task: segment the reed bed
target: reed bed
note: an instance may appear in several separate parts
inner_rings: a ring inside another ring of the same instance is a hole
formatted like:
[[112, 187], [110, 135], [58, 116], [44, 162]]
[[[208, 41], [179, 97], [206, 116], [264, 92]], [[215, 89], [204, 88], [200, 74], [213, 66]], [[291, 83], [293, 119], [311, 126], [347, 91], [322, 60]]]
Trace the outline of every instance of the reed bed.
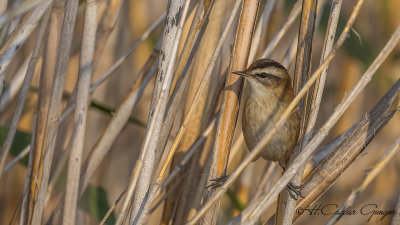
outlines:
[[[22, 0], [11, 1], [1, 0], [0, 8], [0, 224], [38, 225], [109, 224], [164, 224], [211, 224], [398, 224], [400, 216], [399, 164], [400, 134], [400, 56], [400, 18], [398, 1], [338, 0], [199, 0], [128, 1], [118, 0]], [[252, 151], [248, 151], [244, 142], [241, 126], [242, 103], [247, 94], [245, 81], [231, 72], [243, 70], [258, 58], [270, 58], [282, 63], [289, 71], [295, 92], [295, 98], [274, 126]], [[300, 137], [284, 173], [274, 162], [252, 161], [294, 110], [299, 110], [301, 116]], [[302, 198], [295, 200], [286, 193], [285, 188], [289, 181], [301, 187]], [[213, 180], [222, 177], [226, 178], [218, 187], [212, 186]]]

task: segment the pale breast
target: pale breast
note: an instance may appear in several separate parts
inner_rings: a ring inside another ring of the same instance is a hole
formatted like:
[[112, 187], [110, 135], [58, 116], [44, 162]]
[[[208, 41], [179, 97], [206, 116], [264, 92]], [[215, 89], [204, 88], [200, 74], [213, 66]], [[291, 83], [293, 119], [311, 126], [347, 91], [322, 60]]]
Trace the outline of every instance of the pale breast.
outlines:
[[[242, 122], [243, 124], [243, 132], [246, 144], [249, 150], [253, 149], [259, 141], [263, 139], [267, 133], [277, 121], [287, 107], [287, 104], [277, 104], [277, 98], [254, 98], [254, 96], [248, 98], [245, 103]], [[279, 161], [281, 165], [285, 163], [287, 159], [292, 152], [298, 138], [299, 117], [298, 112], [292, 114], [285, 124], [275, 133], [269, 142], [263, 149], [259, 155], [266, 160]]]

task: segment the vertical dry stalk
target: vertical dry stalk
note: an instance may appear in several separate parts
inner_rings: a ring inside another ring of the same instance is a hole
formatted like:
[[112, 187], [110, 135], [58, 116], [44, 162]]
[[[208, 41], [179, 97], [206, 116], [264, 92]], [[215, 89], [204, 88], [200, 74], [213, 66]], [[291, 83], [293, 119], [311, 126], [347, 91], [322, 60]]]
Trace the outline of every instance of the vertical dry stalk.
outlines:
[[35, 202], [39, 187], [41, 186], [42, 172], [40, 164], [43, 158], [42, 144], [44, 143], [44, 139], [47, 116], [52, 82], [52, 77], [55, 67], [59, 34], [59, 28], [62, 18], [63, 3], [57, 0], [53, 3], [47, 33], [44, 40], [43, 57], [42, 61], [47, 63], [42, 63], [39, 90], [39, 98], [37, 108], [37, 126], [35, 132], [36, 133], [34, 142], [32, 149], [33, 158], [31, 175], [28, 182], [30, 186], [28, 197], [28, 204], [27, 206], [29, 210], [27, 218], [28, 218], [28, 225], [32, 216]]
[[[315, 124], [318, 114], [322, 97], [323, 92], [326, 78], [328, 70], [328, 65], [323, 71], [321, 75], [317, 80], [315, 84], [312, 92], [312, 96], [310, 100], [311, 110], [310, 110], [308, 123], [306, 127], [307, 128], [305, 134], [304, 143], [303, 145], [307, 143], [311, 137]], [[336, 33], [337, 23], [338, 23], [341, 7], [343, 0], [334, 0], [332, 2], [329, 20], [325, 37], [324, 45], [320, 64], [326, 59], [332, 49]]]
[[[176, 75], [174, 78], [173, 83], [171, 89], [172, 90], [169, 96], [169, 102], [173, 96], [174, 98], [174, 92], [176, 93], [179, 88], [177, 86], [178, 82], [182, 83], [184, 73], [185, 66], [188, 66], [188, 61], [189, 55], [193, 53], [196, 49], [194, 49], [195, 42], [198, 40], [200, 31], [202, 27], [208, 25], [208, 18], [205, 18], [207, 10], [205, 6], [203, 1], [199, 1], [196, 7], [196, 10], [192, 19], [190, 19], [191, 15], [185, 22], [186, 27], [190, 24], [190, 28], [186, 33], [185, 41], [179, 45], [183, 46], [178, 59], [175, 71]], [[164, 146], [162, 143], [160, 147]], [[212, 0], [212, 5], [214, 2]]]
[[82, 48], [81, 50], [79, 75], [77, 85], [77, 94], [74, 118], [74, 122], [77, 126], [74, 139], [73, 140], [68, 166], [68, 170], [63, 218], [62, 223], [65, 225], [70, 225], [75, 224], [75, 219], [76, 215], [80, 173], [83, 154], [83, 148], [85, 135], [88, 107], [89, 95], [89, 91], [92, 73], [92, 65], [95, 46], [97, 22], [97, 5], [96, 0], [88, 0], [86, 4], [86, 9], [84, 21], [84, 27], [82, 41]]
[[[297, 51], [293, 83], [294, 93], [297, 94], [300, 89], [304, 86], [304, 84], [308, 79], [310, 75], [311, 65], [311, 58], [313, 39], [315, 26], [317, 15], [316, 15], [318, 0], [303, 0], [302, 10], [299, 29], [298, 38]], [[286, 191], [284, 190], [279, 197], [276, 220], [276, 225], [285, 225], [292, 224], [293, 215], [296, 204], [296, 200], [290, 197]], [[289, 164], [293, 161], [300, 152], [302, 148], [302, 144], [308, 119], [308, 114], [310, 110], [310, 105], [307, 104], [309, 94], [308, 94], [299, 102], [301, 120], [300, 124], [299, 143], [290, 157]], [[295, 185], [301, 185], [301, 181], [304, 168], [301, 168], [291, 182]]]
[[[309, 79], [310, 75], [311, 65], [311, 60], [312, 46], [315, 26], [317, 15], [316, 15], [318, 0], [304, 0], [303, 2], [298, 39], [296, 60], [295, 67], [293, 86], [295, 95], [304, 86], [305, 82]], [[310, 106], [307, 104], [308, 100], [308, 93], [299, 104], [301, 119], [300, 131], [299, 138], [299, 143], [302, 143], [305, 133], [305, 131], [308, 119], [308, 113], [310, 110]], [[302, 145], [299, 145], [291, 157], [291, 162], [301, 150]]]
[[[137, 188], [135, 188], [137, 177], [130, 181], [130, 187], [128, 190], [128, 195], [135, 189], [135, 195], [131, 214], [130, 223], [134, 222], [135, 218], [139, 211], [142, 203], [149, 188], [154, 167], [157, 144], [154, 140], [158, 140], [161, 134], [160, 133], [163, 120], [166, 110], [168, 97], [173, 79], [173, 68], [175, 63], [178, 45], [181, 36], [183, 24], [188, 10], [190, 1], [181, 1], [169, 1], [166, 25], [164, 29], [164, 35], [160, 54], [159, 69], [153, 93], [153, 107], [149, 115], [149, 124], [146, 135], [136, 167], [134, 170], [142, 175], [137, 179], [138, 183]], [[126, 198], [123, 206], [127, 206], [127, 202], [131, 199]]]
[[[19, 224], [21, 225], [28, 224], [27, 220], [29, 219], [28, 217], [29, 213], [28, 208], [29, 192], [30, 194], [29, 187], [29, 182], [28, 182], [32, 172], [33, 154], [29, 154], [29, 156], [27, 168], [27, 172], [25, 178], [24, 190], [22, 199], [22, 203], [21, 207]], [[32, 147], [35, 140], [37, 121], [37, 114], [34, 114], [33, 130], [32, 137], [30, 142], [30, 146], [27, 147], [29, 150], [31, 145]]]
[[[193, 50], [193, 43], [196, 36], [204, 21], [204, 16], [207, 9], [205, 5], [205, 1], [199, 1], [187, 35], [181, 55], [179, 59], [176, 71], [177, 76], [174, 77], [173, 86], [174, 92], [180, 89], [184, 86], [188, 96], [186, 99], [186, 103], [190, 98], [190, 93], [192, 89], [186, 87], [192, 79], [193, 74], [188, 78], [185, 79], [181, 76], [188, 76], [181, 73], [183, 68], [187, 61], [188, 54]], [[165, 201], [164, 207], [162, 215], [161, 222], [164, 225], [171, 223], [173, 223], [172, 221], [176, 220], [176, 214], [173, 214], [174, 206], [178, 205], [182, 201], [176, 201], [177, 197], [181, 194], [182, 185], [179, 185], [178, 189], [169, 190], [169, 194]], [[181, 151], [187, 151], [187, 149], [178, 148], [174, 156], [171, 167], [175, 167], [177, 163], [181, 160]], [[164, 141], [159, 144], [160, 149], [165, 146]], [[170, 93], [170, 99], [174, 96], [174, 102], [176, 98], [174, 93]], [[180, 87], [177, 87], [178, 80], [182, 80], [181, 81]], [[182, 183], [184, 178], [176, 182]], [[182, 84], [183, 78], [186, 82], [184, 83], [187, 85]], [[178, 185], [174, 184], [175, 188]], [[155, 187], [150, 188], [153, 190]]]
[[[162, 180], [170, 163], [184, 132], [189, 120], [185, 119], [178, 133], [170, 150], [166, 150], [165, 148], [168, 136], [170, 132], [177, 113], [188, 86], [189, 75], [188, 71], [191, 67], [194, 56], [208, 24], [210, 13], [215, 1], [211, 1], [208, 6], [208, 7], [204, 14], [201, 4], [200, 5], [196, 14], [191, 26], [188, 37], [186, 39], [177, 67], [176, 73], [179, 78], [176, 86], [174, 90], [170, 95], [170, 103], [168, 103], [168, 108], [163, 123], [160, 140], [157, 141], [158, 149], [164, 149], [164, 151], [157, 154], [156, 157], [158, 163], [158, 167], [154, 175], [149, 194], [136, 220], [138, 224], [142, 224], [147, 217], [147, 213], [150, 209], [150, 207], [159, 190]], [[161, 157], [161, 153], [163, 153], [165, 157]], [[187, 116], [190, 118], [190, 111]]]
[[73, 33], [79, 1], [77, 0], [71, 0], [66, 2], [63, 24], [61, 30], [59, 43], [64, 43], [59, 46], [56, 61], [54, 76], [48, 112], [47, 125], [45, 131], [45, 138], [43, 146], [44, 158], [42, 164], [42, 177], [36, 203], [35, 201], [32, 223], [33, 225], [37, 225], [41, 224], [43, 213], [45, 200], [50, 172], [57, 134], [58, 129], [61, 103], [67, 67], [68, 65]]
[[[168, 99], [169, 99], [168, 106], [164, 116], [160, 132], [160, 137], [156, 140], [154, 144], [159, 151], [156, 152], [155, 158], [157, 163], [154, 168], [160, 168], [164, 162], [161, 158], [162, 154], [168, 154], [165, 147], [179, 108], [181, 100], [187, 87], [188, 76], [187, 74], [193, 58], [194, 51], [197, 47], [198, 43], [202, 36], [205, 24], [198, 24], [193, 22], [190, 30], [189, 34], [186, 38], [185, 43], [177, 64], [177, 68], [175, 72], [176, 76], [172, 82], [171, 89], [174, 88], [173, 92], [170, 91]], [[142, 202], [142, 207], [137, 216], [136, 221], [137, 223], [141, 224], [147, 216], [147, 213], [154, 199], [154, 195], [149, 194], [144, 202]], [[152, 180], [153, 183], [158, 175], [158, 170], [155, 170]], [[157, 188], [152, 187], [154, 183], [149, 187], [149, 191]], [[151, 119], [152, 115], [149, 115], [149, 120]], [[153, 106], [151, 106], [151, 111], [153, 110]], [[153, 100], [155, 97], [153, 93]], [[154, 191], [149, 193], [155, 193]]]
[[225, 89], [223, 93], [223, 98], [219, 115], [217, 130], [215, 147], [214, 152], [217, 152], [217, 176], [223, 176], [226, 169], [229, 153], [238, 112], [239, 98], [242, 86], [242, 78], [231, 73], [233, 71], [243, 70], [246, 69], [248, 56], [249, 55], [253, 32], [257, 13], [259, 5], [259, 1], [255, 0], [248, 0], [244, 1], [235, 43], [235, 48], [233, 54], [233, 59], [232, 66], [226, 80]]
[[[215, 51], [214, 51], [212, 59], [209, 64], [206, 72], [198, 87], [194, 98], [189, 108], [186, 116], [177, 134], [173, 144], [166, 157], [165, 162], [162, 163], [160, 172], [158, 176], [157, 183], [160, 184], [164, 177], [166, 173], [167, 168], [171, 162], [174, 154], [177, 149], [185, 131], [187, 126], [191, 119], [192, 114], [194, 113], [203, 90], [207, 83], [210, 77], [212, 68], [215, 64], [216, 58], [220, 51], [222, 46], [221, 42], [222, 36], [220, 40]], [[167, 116], [165, 120], [166, 124], [170, 127], [168, 120], [171, 120], [176, 112], [178, 103], [182, 99], [183, 90], [188, 82], [187, 83], [187, 79], [181, 81], [181, 85], [176, 89], [172, 95], [173, 96], [171, 106], [168, 110]], [[188, 68], [189, 64], [193, 58], [195, 51], [197, 48], [200, 41], [199, 37], [204, 33], [206, 23], [203, 23], [203, 26], [198, 36], [195, 44], [191, 47], [190, 54], [188, 58], [184, 69], [181, 73], [187, 73]], [[211, 8], [209, 7], [205, 16], [209, 15], [210, 10]]]
[[[223, 93], [223, 99], [221, 105], [221, 110], [219, 114], [216, 137], [213, 153], [214, 155], [211, 169], [209, 173], [209, 178], [221, 177], [221, 176], [225, 175], [229, 154], [238, 114], [240, 97], [243, 82], [241, 77], [232, 74], [231, 72], [246, 69], [256, 19], [259, 6], [259, 0], [245, 0], [243, 3], [242, 11], [236, 36], [235, 46], [233, 56], [232, 66], [226, 80], [225, 89]], [[216, 210], [210, 211], [210, 214], [206, 215], [203, 221], [203, 224], [215, 224], [219, 206], [216, 206]]]
[[[196, 91], [196, 93], [191, 105], [179, 131], [177, 135], [165, 161], [162, 165], [162, 167], [157, 179], [156, 183], [152, 189], [151, 193], [147, 202], [151, 203], [152, 199], [156, 194], [158, 189], [163, 181], [167, 169], [169, 165], [181, 139], [187, 125], [190, 122], [191, 116], [196, 109], [198, 101], [203, 92], [206, 85], [211, 77], [211, 73], [215, 65], [216, 60], [220, 52], [224, 42], [228, 34], [230, 28], [234, 20], [236, 14], [240, 5], [241, 0], [236, 0], [224, 30], [213, 53], [212, 57], [209, 63], [206, 71], [201, 81], [199, 86]], [[166, 123], [169, 123], [174, 113], [169, 110], [166, 119]], [[174, 101], [179, 98], [173, 98]], [[124, 208], [128, 206], [124, 206]]]
[[[323, 71], [320, 76], [317, 80], [310, 96], [310, 111], [307, 116], [308, 116], [308, 122], [307, 120], [306, 130], [304, 134], [304, 139], [302, 145], [303, 147], [311, 139], [314, 128], [317, 118], [319, 110], [323, 92], [329, 64]], [[339, 19], [340, 11], [342, 3], [342, 0], [334, 0], [332, 3], [331, 8], [324, 44], [320, 65], [327, 58], [329, 54], [332, 49], [336, 33], [337, 24]]]
[[[198, 48], [197, 48], [192, 71], [189, 83], [189, 87], [197, 87], [201, 80], [204, 74], [213, 52], [217, 44], [219, 37], [220, 29], [224, 13], [225, 1], [217, 0], [213, 3], [204, 6], [201, 10], [204, 15], [207, 11], [211, 11], [209, 18], [202, 16], [198, 22], [205, 23], [201, 20], [211, 21], [208, 24]], [[164, 208], [164, 217], [173, 217], [173, 224], [183, 224], [186, 220], [194, 199], [192, 198], [193, 190], [191, 190], [194, 186], [197, 187], [198, 177], [193, 171], [197, 171], [199, 166], [197, 162], [198, 158], [193, 158], [191, 163], [189, 165], [192, 175], [183, 177], [178, 188], [170, 196], [166, 202], [166, 206], [170, 206], [169, 209]], [[206, 101], [207, 95], [202, 95], [198, 101], [198, 105], [196, 110], [193, 114], [191, 119], [187, 126], [188, 128], [183, 136], [180, 144], [175, 155], [171, 166], [173, 168], [180, 163], [183, 157], [197, 139], [200, 133], [205, 127], [202, 123], [204, 118], [204, 112], [206, 105]], [[188, 88], [186, 97], [185, 110], [184, 114], [187, 114], [196, 92], [196, 88]], [[173, 205], [178, 205], [175, 216], [171, 214]], [[205, 89], [208, 90], [209, 86], [209, 81], [206, 85]], [[205, 5], [205, 0], [198, 4]], [[176, 201], [179, 195], [180, 200]], [[164, 219], [164, 223], [169, 220]]]
[[294, 81], [294, 90], [296, 94], [302, 88], [309, 77], [309, 73], [311, 66], [311, 62], [312, 40], [314, 32], [315, 22], [316, 16], [317, 0], [305, 0], [303, 1], [301, 18], [299, 31], [298, 46], [296, 59]]
[[[14, 129], [11, 140], [14, 138], [15, 133], [22, 111], [27, 93], [35, 70], [39, 52], [42, 42], [44, 36], [46, 32], [46, 28], [50, 17], [50, 10], [46, 10], [47, 12], [42, 22], [39, 33], [37, 38], [35, 47], [32, 53], [32, 56], [29, 63], [24, 81], [19, 97], [16, 109], [15, 110], [14, 115], [10, 129], [10, 131]], [[23, 204], [20, 217], [20, 225], [28, 222], [30, 218], [30, 212], [28, 207], [29, 205], [29, 197], [31, 196], [29, 179], [27, 179], [31, 176], [32, 172], [33, 155], [31, 152], [29, 159], [30, 166], [27, 173], [25, 185], [25, 188], [28, 192], [24, 195], [23, 200]], [[31, 139], [31, 146], [33, 145], [35, 138], [35, 131]], [[36, 130], [36, 125], [37, 117], [35, 113], [35, 124], [33, 128]], [[10, 135], [10, 132], [7, 134]], [[15, 128], [11, 127], [15, 126]], [[0, 176], [1, 178], [1, 171]]]
[[[293, 86], [295, 93], [296, 93], [304, 86], [305, 82], [309, 79], [310, 75], [311, 67], [311, 59], [313, 39], [315, 27], [316, 25], [318, 0], [304, 0], [303, 3], [298, 39], [296, 61], [295, 66]], [[309, 113], [310, 109], [310, 105], [308, 103], [310, 94], [308, 92], [306, 96], [301, 100], [299, 104], [301, 118], [301, 122], [299, 138], [299, 143], [302, 143], [305, 135], [305, 131], [308, 120]], [[301, 150], [302, 144], [298, 145], [294, 155], [292, 155], [291, 160], [298, 155]]]

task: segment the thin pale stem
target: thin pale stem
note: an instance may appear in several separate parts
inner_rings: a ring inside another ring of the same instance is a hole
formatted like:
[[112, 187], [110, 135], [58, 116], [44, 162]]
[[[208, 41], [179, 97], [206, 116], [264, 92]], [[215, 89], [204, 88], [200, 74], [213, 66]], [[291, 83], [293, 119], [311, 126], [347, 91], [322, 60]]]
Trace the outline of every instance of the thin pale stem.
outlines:
[[72, 135], [74, 136], [70, 153], [67, 178], [63, 217], [62, 224], [64, 225], [75, 224], [79, 187], [79, 182], [82, 160], [88, 109], [89, 101], [89, 89], [91, 80], [92, 72], [93, 55], [94, 55], [96, 39], [97, 17], [97, 4], [95, 0], [87, 0], [86, 5], [82, 42], [77, 89], [76, 108], [75, 106], [74, 122], [76, 125], [76, 132]]
[[62, 96], [64, 88], [64, 83], [68, 65], [73, 34], [79, 1], [77, 0], [71, 0], [66, 2], [63, 24], [61, 30], [59, 43], [64, 43], [59, 46], [56, 61], [56, 65], [54, 73], [54, 77], [50, 99], [47, 121], [47, 126], [45, 130], [45, 138], [43, 146], [45, 154], [42, 166], [43, 171], [42, 178], [34, 208], [32, 223], [34, 225], [41, 225], [43, 213], [50, 172], [55, 145], [59, 124], [59, 119], [61, 108]]
[[249, 55], [247, 64], [249, 65], [254, 61], [258, 48], [263, 32], [263, 31], [267, 29], [267, 25], [272, 11], [275, 5], [276, 0], [268, 0], [265, 5], [264, 8], [263, 12], [260, 19], [254, 32], [253, 38]]
[[266, 58], [270, 56], [272, 52], [278, 44], [290, 27], [294, 22], [301, 11], [301, 0], [298, 0], [294, 5], [291, 11], [288, 16], [288, 19], [282, 27], [274, 36], [263, 53], [262, 56], [262, 58]]

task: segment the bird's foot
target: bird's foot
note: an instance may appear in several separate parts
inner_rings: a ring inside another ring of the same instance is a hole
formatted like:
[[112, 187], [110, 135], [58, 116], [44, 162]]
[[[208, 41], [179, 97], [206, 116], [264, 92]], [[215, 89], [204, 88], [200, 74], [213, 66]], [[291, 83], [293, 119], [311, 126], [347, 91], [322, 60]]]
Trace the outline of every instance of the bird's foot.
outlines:
[[220, 177], [213, 179], [210, 180], [212, 183], [207, 186], [206, 187], [206, 188], [210, 188], [215, 189], [223, 185], [223, 184], [228, 178], [230, 176], [225, 174]]
[[300, 188], [301, 190], [301, 186], [294, 185], [292, 182], [289, 182], [287, 186], [287, 189], [289, 196], [293, 199], [297, 201], [299, 197], [304, 198], [301, 193]]

